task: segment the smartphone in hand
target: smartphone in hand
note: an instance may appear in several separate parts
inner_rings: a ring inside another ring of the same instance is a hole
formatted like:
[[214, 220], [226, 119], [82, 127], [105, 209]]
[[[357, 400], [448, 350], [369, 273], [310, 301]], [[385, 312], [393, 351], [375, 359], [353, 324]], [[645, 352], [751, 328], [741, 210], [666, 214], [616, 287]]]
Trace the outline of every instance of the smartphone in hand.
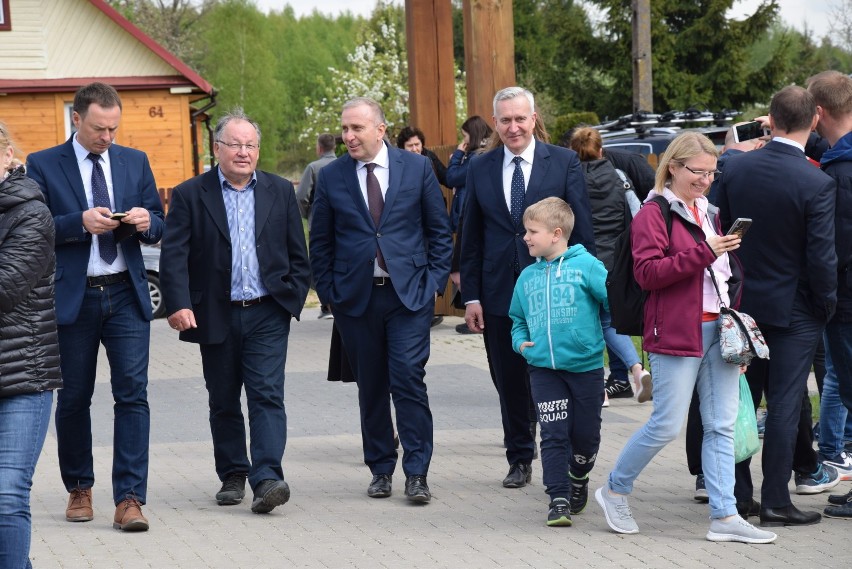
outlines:
[[127, 213], [121, 212], [115, 212], [111, 214], [110, 219], [113, 220], [120, 220], [128, 215]]
[[728, 229], [727, 235], [737, 234], [741, 239], [752, 224], [752, 219], [748, 218], [737, 218], [734, 222], [729, 230]]
[[736, 125], [733, 128], [734, 141], [738, 143], [768, 135], [771, 133], [758, 121], [751, 121]]

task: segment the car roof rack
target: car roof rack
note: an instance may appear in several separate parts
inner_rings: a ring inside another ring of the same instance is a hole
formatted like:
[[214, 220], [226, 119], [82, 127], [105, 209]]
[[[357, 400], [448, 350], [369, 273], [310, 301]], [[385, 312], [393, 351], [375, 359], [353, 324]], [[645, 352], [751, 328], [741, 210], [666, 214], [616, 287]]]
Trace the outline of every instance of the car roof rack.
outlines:
[[618, 132], [624, 134], [631, 132], [641, 135], [654, 128], [679, 127], [689, 124], [699, 126], [706, 126], [713, 125], [721, 127], [731, 122], [741, 112], [731, 109], [724, 109], [715, 113], [707, 109], [701, 110], [695, 107], [689, 107], [684, 111], [674, 110], [661, 113], [653, 113], [641, 110], [631, 114], [624, 115], [613, 120], [607, 121], [593, 127], [602, 133]]

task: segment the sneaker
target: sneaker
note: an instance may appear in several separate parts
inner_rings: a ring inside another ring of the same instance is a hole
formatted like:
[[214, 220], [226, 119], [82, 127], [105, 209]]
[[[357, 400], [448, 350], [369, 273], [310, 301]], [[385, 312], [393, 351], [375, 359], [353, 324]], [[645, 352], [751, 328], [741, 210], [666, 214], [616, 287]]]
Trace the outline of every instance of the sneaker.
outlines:
[[321, 306], [321, 311], [319, 315], [318, 314], [318, 319], [333, 319], [334, 317], [332, 311], [327, 308], [327, 306]]
[[707, 541], [722, 542], [735, 542], [755, 544], [762, 544], [771, 543], [776, 540], [777, 534], [761, 529], [755, 527], [739, 516], [736, 516], [727, 521], [716, 519], [711, 520], [710, 528], [706, 536]]
[[695, 492], [693, 498], [697, 501], [701, 503], [709, 503], [709, 496], [705, 484], [705, 479], [703, 474], [696, 475], [695, 488]]
[[840, 481], [848, 481], [852, 480], [852, 454], [850, 454], [844, 450], [833, 459], [823, 461], [823, 464], [833, 467], [838, 473]]
[[643, 403], [652, 399], [652, 379], [650, 373], [646, 370], [642, 370], [642, 371], [636, 386], [636, 398], [639, 403]]
[[852, 497], [848, 501], [841, 505], [831, 505], [825, 508], [823, 513], [825, 517], [840, 519], [852, 520]]
[[796, 486], [795, 490], [797, 494], [816, 494], [835, 487], [840, 481], [837, 470], [832, 466], [825, 464], [820, 464], [815, 473], [808, 475], [803, 475], [796, 473], [795, 478]]
[[575, 478], [569, 471], [569, 476], [571, 484], [571, 494], [569, 499], [570, 509], [570, 513], [574, 515], [582, 513], [587, 505], [588, 497], [588, 489], [589, 477], [587, 473], [584, 478]]
[[633, 390], [628, 381], [620, 381], [609, 377], [606, 382], [605, 389], [607, 396], [612, 399], [623, 398], [633, 398], [634, 394]]
[[828, 499], [829, 504], [836, 505], [842, 505], [848, 502], [852, 501], [852, 489], [848, 493], [841, 495], [830, 495]]
[[217, 504], [221, 506], [235, 505], [240, 504], [245, 495], [245, 485], [247, 475], [243, 473], [229, 474], [224, 481], [220, 490], [216, 495]]
[[631, 513], [626, 496], [611, 494], [607, 486], [596, 489], [595, 495], [596, 500], [604, 511], [606, 520], [610, 528], [617, 533], [628, 534], [634, 534], [640, 531]]
[[601, 406], [605, 408], [610, 406], [610, 404], [608, 396], [606, 392], [605, 390], [605, 398]]
[[569, 502], [566, 498], [555, 498], [549, 505], [549, 510], [547, 520], [547, 526], [561, 526], [568, 527], [572, 525]]
[[263, 514], [271, 512], [276, 507], [284, 504], [290, 499], [290, 490], [288, 484], [282, 480], [267, 479], [260, 482], [254, 492], [254, 498], [251, 507], [251, 512], [259, 514]]

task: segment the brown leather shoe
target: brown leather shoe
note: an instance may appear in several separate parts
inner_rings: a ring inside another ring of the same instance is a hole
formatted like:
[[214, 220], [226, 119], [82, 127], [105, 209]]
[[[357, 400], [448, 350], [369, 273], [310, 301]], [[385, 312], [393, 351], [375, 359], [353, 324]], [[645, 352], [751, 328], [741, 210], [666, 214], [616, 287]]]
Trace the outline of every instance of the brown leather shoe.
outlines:
[[116, 506], [113, 527], [123, 531], [147, 531], [149, 528], [148, 520], [143, 515], [141, 509], [142, 504], [136, 498], [127, 498]]
[[73, 490], [70, 493], [66, 510], [66, 520], [70, 522], [85, 522], [93, 520], [92, 493], [91, 488], [83, 489], [78, 487]]

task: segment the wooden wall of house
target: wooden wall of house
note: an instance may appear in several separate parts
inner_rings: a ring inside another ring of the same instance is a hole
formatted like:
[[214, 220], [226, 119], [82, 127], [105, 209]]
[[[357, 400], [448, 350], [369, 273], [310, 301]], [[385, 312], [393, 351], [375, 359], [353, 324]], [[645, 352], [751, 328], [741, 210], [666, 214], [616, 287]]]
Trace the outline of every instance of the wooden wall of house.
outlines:
[[[116, 137], [116, 143], [147, 152], [161, 196], [166, 197], [170, 188], [193, 176], [192, 148], [189, 101], [189, 95], [173, 95], [167, 90], [149, 90], [145, 91], [120, 91], [123, 107], [122, 118]], [[0, 118], [7, 126], [17, 146], [19, 156], [23, 161], [29, 153], [66, 142], [65, 103], [73, 102], [73, 92], [63, 93], [11, 94], [0, 97]]]

